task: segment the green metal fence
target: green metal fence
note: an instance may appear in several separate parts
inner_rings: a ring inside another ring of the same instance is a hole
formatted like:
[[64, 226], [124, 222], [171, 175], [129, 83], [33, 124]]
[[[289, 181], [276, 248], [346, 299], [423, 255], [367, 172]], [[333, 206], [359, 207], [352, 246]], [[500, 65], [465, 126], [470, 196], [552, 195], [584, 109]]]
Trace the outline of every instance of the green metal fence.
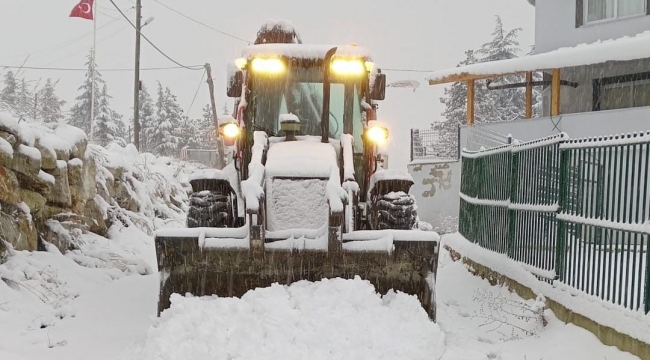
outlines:
[[630, 309], [650, 312], [650, 254], [647, 250], [650, 233], [650, 182], [649, 177], [650, 133], [592, 139], [571, 140], [564, 134], [526, 143], [510, 145], [477, 152], [462, 152], [463, 164], [459, 231], [467, 238], [483, 247], [506, 255], [525, 264], [532, 273], [548, 281], [559, 281], [590, 294]]

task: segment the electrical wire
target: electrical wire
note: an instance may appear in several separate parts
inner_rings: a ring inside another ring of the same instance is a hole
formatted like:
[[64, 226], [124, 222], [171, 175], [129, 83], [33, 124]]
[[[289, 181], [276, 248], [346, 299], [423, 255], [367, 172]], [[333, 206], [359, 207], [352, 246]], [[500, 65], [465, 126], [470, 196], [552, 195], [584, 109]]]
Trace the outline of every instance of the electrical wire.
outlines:
[[188, 116], [194, 104], [197, 97], [198, 93], [200, 89], [203, 84], [203, 81], [205, 77], [207, 70], [207, 68], [203, 73], [200, 81], [193, 98], [191, 103], [186, 113]]
[[[62, 60], [67, 59], [80, 53], [88, 51], [86, 48], [73, 52], [62, 57], [60, 57], [45, 64], [43, 66], [47, 67], [48, 66], [54, 63], [56, 63]], [[128, 26], [124, 25], [123, 27], [105, 36], [98, 40], [97, 39], [97, 43], [101, 43], [118, 34], [119, 33], [123, 32], [124, 30], [128, 29]]]
[[143, 34], [141, 32], [122, 11], [115, 3], [113, 0], [109, 0], [111, 3], [119, 12], [139, 34], [143, 38], [162, 55], [169, 60], [179, 66], [185, 68], [189, 70], [199, 70], [203, 69], [203, 65], [199, 68], [195, 68], [186, 66], [180, 63], [173, 59], [165, 53], [160, 49], [151, 41]]
[[[13, 69], [39, 70], [60, 71], [88, 71], [88, 69], [82, 68], [72, 68], [50, 67], [19, 66], [15, 65], [0, 65], [0, 68]], [[185, 69], [189, 67], [183, 66], [173, 66], [171, 67], [161, 67], [141, 68], [140, 71], [172, 70], [175, 69]], [[131, 68], [109, 68], [107, 69], [100, 69], [101, 71], [106, 72], [122, 72], [135, 71]], [[202, 67], [205, 65], [191, 65], [190, 68], [195, 68]]]
[[251, 42], [221, 30], [213, 27], [195, 19], [176, 10], [161, 2], [157, 0], [153, 1], [173, 12], [189, 20], [205, 27], [221, 34], [232, 38], [246, 43], [251, 45]]

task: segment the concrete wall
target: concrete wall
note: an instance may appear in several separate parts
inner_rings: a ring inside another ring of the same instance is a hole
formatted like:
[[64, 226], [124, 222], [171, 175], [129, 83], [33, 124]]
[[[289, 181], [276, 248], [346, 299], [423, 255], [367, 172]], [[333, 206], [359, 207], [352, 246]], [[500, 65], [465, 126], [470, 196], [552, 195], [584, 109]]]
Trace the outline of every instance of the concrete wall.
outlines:
[[413, 176], [415, 183], [412, 187], [410, 192], [416, 199], [418, 206], [418, 214], [421, 220], [430, 223], [442, 233], [456, 230], [459, 212], [460, 200], [459, 198], [461, 174], [461, 163], [458, 161], [448, 162], [433, 161], [429, 162], [420, 162], [408, 165], [409, 173]]
[[537, 53], [547, 52], [563, 47], [572, 47], [582, 43], [589, 43], [602, 40], [634, 35], [645, 31], [650, 30], [650, 16], [640, 16], [601, 22], [597, 24], [589, 24], [576, 29], [576, 0], [536, 0], [535, 49]]
[[461, 148], [466, 148], [472, 150], [477, 150], [477, 144], [468, 141], [471, 132], [494, 132], [505, 135], [512, 134], [513, 138], [522, 141], [529, 141], [559, 133], [563, 131], [573, 138], [600, 136], [645, 131], [650, 131], [650, 107], [641, 107], [625, 109], [571, 114], [564, 114], [558, 117], [551, 118], [547, 117], [529, 120], [522, 119], [510, 122], [489, 124], [476, 126], [472, 129], [465, 127], [461, 128]]

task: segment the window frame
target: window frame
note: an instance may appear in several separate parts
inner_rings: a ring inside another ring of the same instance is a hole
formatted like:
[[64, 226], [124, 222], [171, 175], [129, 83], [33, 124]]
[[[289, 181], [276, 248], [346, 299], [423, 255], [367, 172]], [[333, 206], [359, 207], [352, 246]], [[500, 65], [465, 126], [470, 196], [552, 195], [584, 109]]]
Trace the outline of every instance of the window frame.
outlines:
[[589, 5], [589, 0], [576, 0], [576, 28], [587, 26], [592, 26], [610, 22], [613, 21], [623, 20], [633, 18], [650, 15], [650, 0], [645, 0], [645, 14], [627, 15], [622, 17], [618, 17], [618, 0], [614, 0], [616, 2], [614, 10], [616, 15], [612, 18], [605, 19], [592, 21], [587, 21], [588, 15], [587, 9]]
[[581, 7], [581, 11], [577, 11], [577, 15], [580, 14], [582, 19], [576, 19], [579, 20], [579, 26], [585, 26], [596, 25], [600, 24], [620, 20], [622, 20], [649, 15], [650, 15], [650, 0], [644, 0], [644, 9], [642, 13], [635, 14], [622, 16], [618, 16], [618, 7], [620, 0], [614, 0], [614, 16], [610, 18], [606, 18], [598, 20], [590, 21], [588, 20], [589, 16], [588, 8], [590, 0], [577, 0], [577, 10]]
[[639, 106], [634, 106], [633, 101], [633, 91], [635, 83], [646, 83], [650, 82], [650, 72], [643, 72], [639, 73], [616, 76], [594, 79], [593, 82], [593, 96], [592, 111], [602, 111], [601, 100], [603, 89], [606, 87], [617, 84], [626, 84], [632, 87], [630, 97], [631, 106], [627, 108], [641, 107]]

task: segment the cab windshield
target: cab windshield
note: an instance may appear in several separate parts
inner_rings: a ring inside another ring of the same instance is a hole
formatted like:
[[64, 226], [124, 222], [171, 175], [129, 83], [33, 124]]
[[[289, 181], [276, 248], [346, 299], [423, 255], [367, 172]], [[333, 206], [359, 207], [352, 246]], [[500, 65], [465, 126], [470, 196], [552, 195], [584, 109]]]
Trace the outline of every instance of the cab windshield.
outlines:
[[[321, 118], [323, 99], [323, 84], [324, 72], [320, 61], [311, 66], [305, 66], [299, 62], [291, 62], [283, 74], [251, 73], [251, 81], [249, 82], [250, 98], [248, 99], [247, 120], [252, 122], [254, 130], [267, 132], [270, 136], [281, 136], [279, 116], [285, 113], [292, 113], [300, 119], [301, 129], [297, 135], [306, 135], [321, 136]], [[329, 137], [338, 140], [343, 133], [351, 133], [355, 139], [355, 152], [360, 154], [363, 150], [361, 135], [363, 129], [361, 104], [363, 81], [367, 81], [367, 77], [362, 75], [339, 76], [331, 73], [329, 119]]]

